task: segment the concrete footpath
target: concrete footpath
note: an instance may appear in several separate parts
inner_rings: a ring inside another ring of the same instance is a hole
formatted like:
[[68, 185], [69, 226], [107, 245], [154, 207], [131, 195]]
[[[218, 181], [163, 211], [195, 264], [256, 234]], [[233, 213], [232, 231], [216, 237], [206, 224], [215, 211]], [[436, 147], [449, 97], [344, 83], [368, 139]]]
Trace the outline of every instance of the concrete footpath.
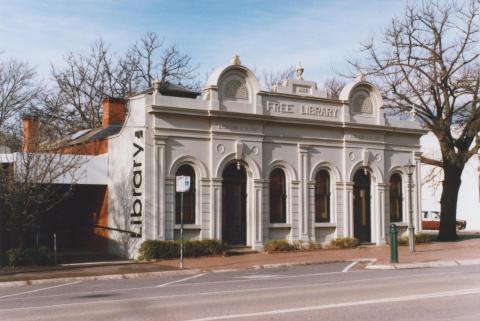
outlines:
[[437, 242], [417, 245], [416, 252], [410, 253], [407, 246], [399, 246], [399, 264], [390, 264], [390, 249], [388, 245], [380, 246], [363, 246], [353, 249], [329, 249], [268, 254], [264, 253], [258, 253], [230, 256], [217, 256], [185, 259], [184, 263], [186, 270], [179, 270], [179, 260], [164, 260], [152, 263], [124, 262], [109, 262], [90, 264], [80, 264], [64, 266], [40, 268], [35, 270], [3, 270], [0, 274], [0, 288], [19, 285], [90, 280], [121, 279], [135, 278], [177, 274], [193, 274], [203, 271], [219, 272], [246, 269], [255, 269], [284, 266], [352, 261], [352, 268], [383, 269], [421, 268], [431, 267], [480, 264], [480, 237], [454, 242]]

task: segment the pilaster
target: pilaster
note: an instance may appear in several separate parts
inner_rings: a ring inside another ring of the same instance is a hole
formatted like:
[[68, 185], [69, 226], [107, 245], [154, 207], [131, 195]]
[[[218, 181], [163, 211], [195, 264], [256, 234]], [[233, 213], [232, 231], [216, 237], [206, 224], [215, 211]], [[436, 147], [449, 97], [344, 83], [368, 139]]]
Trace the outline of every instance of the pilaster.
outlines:
[[222, 178], [211, 178], [211, 202], [210, 206], [211, 210], [210, 224], [210, 238], [213, 239], [221, 240], [222, 236], [221, 234], [222, 230], [221, 222], [222, 214]]
[[381, 183], [377, 184], [379, 198], [378, 199], [378, 221], [376, 229], [378, 230], [377, 235], [377, 245], [386, 244], [386, 237], [389, 226], [390, 219], [389, 215], [389, 211], [387, 211], [389, 199], [389, 184]]
[[344, 233], [343, 237], [353, 237], [354, 235], [353, 216], [353, 191], [354, 183], [352, 182], [344, 182], [344, 196], [345, 202], [344, 225], [344, 229], [343, 233]]
[[256, 250], [260, 250], [263, 249], [263, 239], [264, 241], [263, 231], [264, 227], [263, 226], [264, 221], [263, 212], [263, 190], [267, 184], [265, 180], [259, 179], [253, 179], [253, 200], [252, 223], [252, 236], [251, 240], [252, 248]]
[[308, 206], [309, 202], [308, 197], [308, 183], [309, 161], [309, 145], [298, 144], [299, 160], [299, 166], [300, 182], [299, 217], [299, 240], [306, 242], [310, 241], [309, 240], [309, 220], [308, 216], [309, 210]]
[[155, 147], [155, 160], [154, 171], [155, 179], [154, 200], [155, 204], [154, 205], [155, 213], [154, 228], [156, 232], [156, 239], [165, 240], [165, 188], [166, 166], [165, 162], [166, 160], [165, 155], [166, 143], [168, 138], [169, 137], [155, 134], [153, 135]]

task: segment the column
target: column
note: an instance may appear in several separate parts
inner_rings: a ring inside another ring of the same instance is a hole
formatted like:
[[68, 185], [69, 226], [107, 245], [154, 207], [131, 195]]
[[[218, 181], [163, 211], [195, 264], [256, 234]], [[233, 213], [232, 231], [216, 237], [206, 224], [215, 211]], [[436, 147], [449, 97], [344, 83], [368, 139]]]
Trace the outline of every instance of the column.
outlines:
[[379, 183], [378, 186], [378, 193], [379, 197], [378, 206], [378, 221], [376, 225], [378, 230], [376, 237], [376, 241], [377, 245], [386, 244], [386, 234], [388, 230], [390, 220], [388, 208], [389, 206], [389, 184]]
[[298, 164], [300, 179], [299, 219], [299, 240], [301, 240], [308, 243], [309, 239], [309, 220], [308, 181], [308, 153], [309, 147], [308, 145], [298, 144], [299, 156], [299, 164]]
[[307, 184], [308, 209], [308, 213], [310, 213], [310, 215], [308, 215], [309, 225], [309, 230], [310, 240], [315, 241], [316, 239], [315, 215], [315, 181], [308, 181]]
[[155, 150], [155, 158], [154, 173], [155, 177], [154, 200], [155, 204], [154, 205], [155, 215], [154, 226], [156, 235], [156, 239], [165, 240], [165, 178], [166, 174], [165, 154], [166, 142], [168, 137], [154, 134]]
[[263, 190], [265, 186], [265, 180], [259, 179], [253, 179], [253, 192], [254, 196], [253, 200], [252, 223], [252, 231], [251, 240], [252, 248], [256, 250], [263, 250]]
[[175, 188], [176, 181], [175, 177], [165, 177], [164, 185], [165, 187], [163, 195], [164, 195], [164, 213], [163, 217], [164, 223], [164, 229], [165, 233], [164, 238], [166, 240], [174, 240], [175, 221], [176, 217], [175, 216], [175, 197], [176, 193]]
[[196, 218], [197, 222], [201, 227], [201, 239], [208, 239], [212, 238], [211, 235], [211, 214], [210, 216], [211, 210], [211, 203], [210, 205], [211, 197], [211, 191], [210, 187], [211, 187], [210, 179], [202, 177], [200, 180], [199, 188], [199, 192], [197, 193], [199, 200], [198, 199], [199, 206], [198, 217]]
[[222, 228], [221, 224], [222, 210], [222, 178], [211, 178], [211, 202], [210, 206], [211, 210], [210, 224], [210, 238], [213, 239], [221, 240], [222, 236]]
[[344, 226], [343, 237], [354, 237], [353, 214], [354, 216], [353, 209], [353, 189], [354, 183], [352, 182], [345, 182], [344, 185], [344, 197], [345, 205], [344, 222]]
[[335, 182], [335, 188], [334, 199], [330, 202], [334, 203], [332, 204], [331, 215], [332, 215], [331, 220], [336, 226], [335, 233], [334, 237], [342, 237], [345, 233], [345, 216], [347, 205], [346, 203], [347, 201], [344, 194], [344, 182]]
[[292, 180], [291, 183], [291, 187], [289, 193], [287, 193], [287, 203], [288, 213], [290, 214], [287, 218], [287, 225], [289, 222], [291, 227], [290, 230], [289, 239], [292, 241], [301, 239], [301, 213], [300, 209], [301, 205], [301, 180]]

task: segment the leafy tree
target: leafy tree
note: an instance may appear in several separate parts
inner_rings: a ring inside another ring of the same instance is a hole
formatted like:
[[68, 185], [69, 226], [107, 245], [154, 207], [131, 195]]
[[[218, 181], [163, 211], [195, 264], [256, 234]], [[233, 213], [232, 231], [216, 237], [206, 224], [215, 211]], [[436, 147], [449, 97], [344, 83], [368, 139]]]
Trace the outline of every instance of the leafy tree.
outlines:
[[351, 61], [352, 65], [366, 75], [382, 89], [386, 108], [398, 113], [409, 113], [418, 120], [438, 138], [442, 158], [438, 160], [424, 158], [423, 162], [439, 167], [443, 170], [443, 177], [441, 201], [441, 218], [439, 239], [445, 241], [456, 239], [456, 213], [458, 194], [463, 170], [467, 161], [478, 153], [480, 140], [479, 134], [480, 128], [479, 90], [480, 81], [478, 30], [479, 16], [479, 0], [457, 1], [424, 0], [407, 5], [403, 14], [393, 19], [380, 37], [373, 38], [361, 45], [367, 59], [360, 61]]

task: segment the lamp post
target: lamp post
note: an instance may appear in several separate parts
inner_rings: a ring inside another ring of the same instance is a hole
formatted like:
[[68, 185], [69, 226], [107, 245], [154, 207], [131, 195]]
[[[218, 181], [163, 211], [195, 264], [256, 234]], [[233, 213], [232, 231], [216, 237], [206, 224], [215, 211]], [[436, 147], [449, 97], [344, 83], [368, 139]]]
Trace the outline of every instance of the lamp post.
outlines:
[[409, 222], [408, 226], [409, 238], [409, 251], [411, 252], [415, 252], [415, 229], [413, 223], [413, 205], [412, 188], [413, 190], [412, 176], [416, 166], [415, 165], [411, 163], [410, 158], [408, 162], [404, 167], [406, 172], [408, 176], [408, 180], [409, 214]]

